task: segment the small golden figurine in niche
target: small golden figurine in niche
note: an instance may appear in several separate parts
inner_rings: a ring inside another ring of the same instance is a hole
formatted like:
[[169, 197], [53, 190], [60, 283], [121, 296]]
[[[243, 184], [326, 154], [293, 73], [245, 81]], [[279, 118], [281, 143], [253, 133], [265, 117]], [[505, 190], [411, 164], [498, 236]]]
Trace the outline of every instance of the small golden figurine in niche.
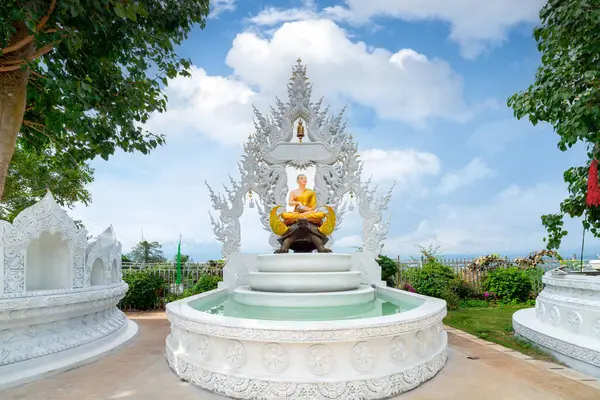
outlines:
[[304, 127], [301, 119], [298, 121], [297, 132], [297, 136], [299, 140], [300, 144], [301, 143], [305, 135], [304, 132]]

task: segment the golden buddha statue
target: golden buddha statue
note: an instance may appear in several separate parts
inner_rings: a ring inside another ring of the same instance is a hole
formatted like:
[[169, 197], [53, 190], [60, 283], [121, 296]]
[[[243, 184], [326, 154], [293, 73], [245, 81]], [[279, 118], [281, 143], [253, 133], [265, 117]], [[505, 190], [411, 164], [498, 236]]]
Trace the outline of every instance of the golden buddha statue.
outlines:
[[300, 173], [297, 177], [298, 188], [290, 192], [287, 205], [294, 206], [294, 210], [291, 212], [285, 212], [281, 214], [285, 224], [289, 226], [298, 221], [298, 219], [303, 218], [308, 220], [312, 223], [320, 226], [326, 214], [323, 212], [315, 211], [317, 206], [317, 199], [316, 192], [306, 188], [307, 180], [306, 176]]
[[288, 200], [288, 205], [295, 207], [293, 211], [281, 213], [279, 217], [276, 212], [281, 206], [274, 207], [270, 213], [270, 226], [273, 232], [280, 237], [279, 241], [283, 245], [275, 252], [286, 253], [291, 249], [297, 252], [305, 252], [314, 249], [320, 252], [331, 252], [323, 246], [328, 242], [327, 236], [331, 235], [335, 227], [336, 219], [334, 210], [328, 206], [324, 206], [328, 212], [316, 211], [317, 205], [317, 197], [314, 191], [306, 188], [307, 180], [306, 175], [300, 174], [297, 178], [298, 188], [291, 191]]

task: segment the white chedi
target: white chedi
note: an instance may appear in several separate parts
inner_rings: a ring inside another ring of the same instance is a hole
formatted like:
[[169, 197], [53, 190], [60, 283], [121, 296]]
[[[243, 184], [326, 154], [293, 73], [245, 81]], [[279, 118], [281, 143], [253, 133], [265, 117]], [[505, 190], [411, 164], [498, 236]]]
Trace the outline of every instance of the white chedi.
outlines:
[[122, 251], [120, 242], [118, 242], [111, 226], [104, 231], [96, 238], [88, 244], [86, 251], [86, 277], [90, 277], [87, 282], [91, 286], [105, 285], [119, 282], [122, 280], [121, 261], [121, 257]]
[[79, 228], [48, 192], [39, 202], [24, 210], [11, 223], [0, 220], [0, 323], [2, 335], [0, 342], [0, 390], [26, 382], [55, 371], [69, 369], [96, 358], [131, 338], [138, 328], [115, 306], [126, 294], [128, 286], [121, 278], [121, 245], [110, 227], [88, 245], [87, 231]]

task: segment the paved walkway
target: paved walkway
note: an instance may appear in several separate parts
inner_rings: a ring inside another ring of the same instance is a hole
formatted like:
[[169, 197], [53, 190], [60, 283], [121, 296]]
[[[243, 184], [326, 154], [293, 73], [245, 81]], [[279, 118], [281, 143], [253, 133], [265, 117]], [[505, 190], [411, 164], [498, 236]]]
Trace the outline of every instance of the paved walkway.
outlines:
[[[555, 364], [538, 361], [456, 330], [449, 329], [449, 359], [445, 368], [433, 379], [412, 391], [395, 398], [405, 400], [482, 400], [587, 400], [600, 399], [600, 382]], [[162, 313], [130, 316], [139, 324], [140, 333], [131, 343], [121, 350], [98, 361], [61, 374], [0, 393], [0, 400], [22, 399], [31, 400], [151, 400], [155, 399], [176, 400], [200, 399], [205, 400], [225, 399], [181, 381], [169, 370], [164, 355], [164, 340], [169, 331], [169, 324]]]

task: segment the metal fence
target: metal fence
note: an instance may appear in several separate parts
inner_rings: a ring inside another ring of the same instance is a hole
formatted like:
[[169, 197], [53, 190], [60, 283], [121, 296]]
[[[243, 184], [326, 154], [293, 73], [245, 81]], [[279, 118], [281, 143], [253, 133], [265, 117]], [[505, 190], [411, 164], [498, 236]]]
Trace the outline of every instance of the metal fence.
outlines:
[[180, 294], [184, 291], [193, 287], [200, 279], [203, 275], [218, 276], [222, 277], [223, 271], [222, 266], [211, 263], [183, 263], [181, 266], [181, 283], [177, 286], [177, 268], [175, 263], [128, 263], [122, 262], [122, 270], [124, 275], [133, 274], [143, 271], [150, 272], [162, 278], [166, 284], [166, 288], [162, 295], [164, 298], [172, 294]]
[[[451, 267], [453, 271], [471, 286], [474, 290], [479, 291], [483, 289], [483, 284], [487, 277], [489, 269], [478, 268], [474, 267], [475, 258], [438, 258], [437, 260], [442, 264]], [[553, 259], [548, 259], [542, 264], [527, 270], [531, 278], [533, 287], [533, 292], [536, 295], [543, 290], [543, 286], [542, 277], [545, 272], [565, 265], [566, 262]], [[416, 268], [422, 268], [425, 262], [424, 258], [418, 259], [401, 260], [399, 257], [395, 260], [398, 266], [398, 272], [395, 280], [397, 287], [401, 287], [404, 283], [409, 283], [410, 274], [410, 270]], [[494, 268], [506, 268], [517, 264], [516, 259], [505, 257], [494, 261]], [[579, 264], [578, 260], [568, 260], [567, 263]]]
[[[223, 277], [223, 265], [215, 262], [205, 263], [181, 263], [181, 284], [177, 286], [177, 269], [176, 264], [171, 262], [157, 263], [130, 263], [122, 262], [123, 275], [139, 273], [141, 271], [150, 271], [163, 278], [167, 285], [163, 295], [163, 299], [172, 294], [180, 294], [185, 290], [194, 286], [203, 275], [218, 276]], [[452, 268], [457, 275], [461, 277], [475, 290], [482, 290], [483, 284], [489, 271], [473, 267], [475, 258], [438, 258], [439, 262]], [[395, 261], [398, 267], [395, 279], [396, 287], [401, 287], [405, 283], [409, 283], [410, 269], [422, 268], [425, 263], [424, 259], [417, 259], [401, 260], [398, 256]], [[545, 272], [563, 265], [557, 260], [548, 260], [539, 266], [529, 270], [535, 295], [543, 289], [542, 277]], [[501, 268], [515, 265], [515, 259], [504, 258], [496, 261], [496, 267]]]

